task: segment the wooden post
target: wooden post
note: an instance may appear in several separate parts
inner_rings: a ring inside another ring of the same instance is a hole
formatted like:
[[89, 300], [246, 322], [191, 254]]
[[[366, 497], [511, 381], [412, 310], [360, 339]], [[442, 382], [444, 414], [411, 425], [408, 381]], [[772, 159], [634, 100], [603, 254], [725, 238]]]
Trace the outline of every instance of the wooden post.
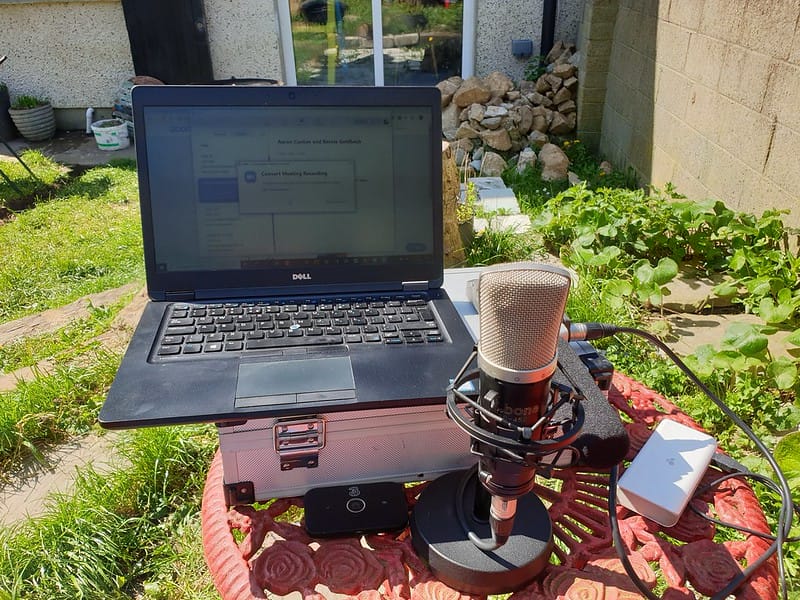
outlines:
[[442, 141], [442, 186], [444, 253], [444, 261], [445, 267], [457, 266], [464, 263], [465, 259], [464, 249], [459, 232], [456, 214], [456, 206], [460, 191], [458, 172], [452, 149], [448, 141]]

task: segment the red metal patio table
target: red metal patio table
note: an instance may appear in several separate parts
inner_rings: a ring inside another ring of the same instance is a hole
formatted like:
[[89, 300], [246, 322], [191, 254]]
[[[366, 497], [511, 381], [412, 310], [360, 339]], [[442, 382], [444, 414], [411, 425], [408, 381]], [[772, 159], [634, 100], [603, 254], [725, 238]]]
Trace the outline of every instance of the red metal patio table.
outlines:
[[[455, 599], [468, 597], [438, 582], [413, 551], [408, 529], [399, 533], [316, 541], [307, 535], [301, 523], [287, 522], [285, 512], [302, 505], [302, 498], [279, 499], [259, 511], [250, 506], [228, 507], [224, 501], [221, 457], [218, 452], [209, 470], [203, 497], [202, 524], [205, 558], [216, 586], [224, 600], [247, 600], [290, 594], [306, 598], [355, 597], [362, 599]], [[633, 598], [641, 597], [627, 576], [613, 548], [607, 511], [608, 473], [577, 468], [558, 472], [555, 486], [538, 486], [534, 491], [548, 504], [556, 539], [555, 563], [534, 582], [511, 596], [510, 600]], [[715, 526], [688, 509], [674, 527], [668, 529], [620, 507], [618, 513], [621, 535], [633, 565], [642, 580], [660, 590], [664, 599], [704, 597], [721, 589], [743, 565], [750, 564], [766, 551], [770, 542], [750, 534], [736, 541], [715, 542]], [[621, 373], [615, 373], [608, 399], [624, 415], [632, 446], [627, 459], [633, 458], [659, 420], [666, 417], [700, 429], [694, 421], [663, 396]], [[768, 524], [756, 497], [747, 482], [731, 479], [693, 501], [696, 507], [723, 520], [768, 533]], [[737, 598], [775, 599], [778, 595], [777, 562], [772, 556], [737, 593]], [[424, 483], [407, 490], [412, 505]], [[710, 481], [720, 474], [710, 466], [704, 481]]]

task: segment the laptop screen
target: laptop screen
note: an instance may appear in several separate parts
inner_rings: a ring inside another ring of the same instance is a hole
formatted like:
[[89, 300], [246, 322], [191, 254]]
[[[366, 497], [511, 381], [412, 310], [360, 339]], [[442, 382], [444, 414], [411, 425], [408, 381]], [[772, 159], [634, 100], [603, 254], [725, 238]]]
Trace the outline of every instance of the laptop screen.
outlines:
[[258, 289], [295, 293], [297, 288], [339, 291], [344, 286], [371, 288], [373, 284], [392, 286], [401, 281], [435, 280], [441, 268], [441, 136], [438, 91], [433, 88], [313, 88], [204, 86], [149, 86], [135, 89], [133, 99], [148, 282], [151, 293], [197, 290], [222, 297]]

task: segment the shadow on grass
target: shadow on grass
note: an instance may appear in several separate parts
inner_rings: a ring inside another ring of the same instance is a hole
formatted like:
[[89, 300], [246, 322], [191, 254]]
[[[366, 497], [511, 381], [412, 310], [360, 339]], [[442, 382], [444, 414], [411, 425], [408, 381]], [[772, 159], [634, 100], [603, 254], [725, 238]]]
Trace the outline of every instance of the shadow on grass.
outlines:
[[105, 165], [93, 167], [85, 166], [76, 166], [66, 170], [63, 174], [49, 183], [30, 175], [12, 177], [13, 185], [0, 177], [0, 221], [10, 218], [14, 212], [23, 211], [50, 199], [56, 194], [85, 196], [91, 198], [99, 197], [106, 193], [114, 183], [113, 177], [103, 174], [104, 169], [109, 168], [136, 171], [136, 162], [129, 159], [112, 159]]

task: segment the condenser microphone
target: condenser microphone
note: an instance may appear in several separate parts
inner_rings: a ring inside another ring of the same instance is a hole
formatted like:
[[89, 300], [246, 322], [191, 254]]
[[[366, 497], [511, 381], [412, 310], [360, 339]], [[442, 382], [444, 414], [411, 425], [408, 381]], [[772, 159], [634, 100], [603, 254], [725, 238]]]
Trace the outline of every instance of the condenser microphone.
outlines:
[[[512, 263], [482, 270], [476, 284], [480, 329], [480, 342], [448, 390], [447, 414], [470, 436], [472, 452], [479, 457], [475, 469], [449, 473], [432, 481], [422, 492], [411, 514], [412, 544], [437, 578], [455, 589], [477, 595], [497, 594], [522, 589], [547, 567], [553, 548], [553, 528], [545, 503], [533, 492], [536, 473], [547, 457], [564, 452], [577, 456], [577, 450], [572, 447], [585, 421], [580, 392], [556, 380], [561, 327], [571, 280], [569, 272], [560, 267], [531, 263]], [[470, 385], [471, 396], [461, 391]]]
[[[555, 266], [530, 263], [518, 263], [484, 271], [478, 281], [480, 338], [477, 349], [477, 365], [480, 373], [479, 404], [489, 412], [503, 417], [507, 423], [501, 423], [480, 412], [476, 414], [475, 424], [493, 434], [512, 439], [519, 438], [518, 427], [529, 429], [533, 440], [542, 439], [544, 427], [536, 427], [552, 404], [551, 380], [557, 366], [557, 350], [571, 279], [567, 270]], [[530, 491], [535, 483], [536, 467], [522, 465], [509, 461], [501, 450], [490, 444], [477, 442], [476, 453], [480, 455], [478, 478], [491, 497], [489, 520], [492, 536], [491, 542], [480, 540], [472, 533], [469, 538], [481, 549], [492, 550], [505, 543], [513, 527], [517, 499]]]

